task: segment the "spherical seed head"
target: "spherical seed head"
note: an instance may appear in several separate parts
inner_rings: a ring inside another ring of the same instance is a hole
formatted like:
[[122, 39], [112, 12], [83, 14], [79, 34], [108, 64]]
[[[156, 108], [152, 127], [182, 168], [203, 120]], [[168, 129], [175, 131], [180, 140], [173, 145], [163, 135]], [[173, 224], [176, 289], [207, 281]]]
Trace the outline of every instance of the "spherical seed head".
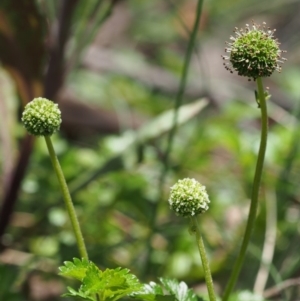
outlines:
[[169, 200], [170, 208], [175, 211], [176, 214], [185, 217], [193, 216], [204, 212], [208, 210], [208, 205], [210, 202], [205, 186], [202, 185], [194, 179], [186, 178], [178, 181], [175, 185], [171, 187], [170, 197]]
[[245, 29], [241, 29], [235, 28], [235, 36], [231, 36], [231, 43], [225, 43], [229, 46], [224, 50], [231, 55], [227, 56], [222, 56], [225, 61], [230, 61], [224, 63], [225, 68], [233, 74], [233, 70], [237, 71], [239, 75], [254, 79], [255, 80], [259, 77], [269, 77], [276, 69], [279, 73], [281, 69], [280, 63], [284, 63], [285, 59], [280, 56], [285, 52], [279, 48], [280, 43], [273, 37], [275, 30], [271, 30], [270, 28], [266, 28], [265, 23], [258, 25], [254, 23], [251, 28], [247, 23]]
[[31, 134], [37, 136], [50, 136], [55, 132], [59, 130], [61, 122], [61, 112], [58, 107], [58, 105], [49, 100], [45, 98], [40, 97], [34, 99], [26, 105], [22, 115], [22, 121], [27, 131]]

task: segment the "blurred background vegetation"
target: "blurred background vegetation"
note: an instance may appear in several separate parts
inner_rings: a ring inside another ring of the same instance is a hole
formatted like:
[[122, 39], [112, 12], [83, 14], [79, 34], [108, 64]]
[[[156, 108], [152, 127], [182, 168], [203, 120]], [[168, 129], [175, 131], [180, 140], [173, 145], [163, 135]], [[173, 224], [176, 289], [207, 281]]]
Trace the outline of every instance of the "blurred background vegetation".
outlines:
[[[182, 105], [166, 172], [166, 149], [173, 120], [172, 116], [190, 35], [195, 19], [197, 0], [51, 0], [0, 0], [0, 197], [0, 300], [60, 300], [67, 281], [57, 276], [57, 268], [64, 261], [78, 256], [74, 239], [43, 139], [28, 137], [20, 122], [20, 115], [25, 104], [35, 97], [44, 96], [58, 103], [62, 111], [62, 130], [52, 138], [72, 193], [91, 259], [101, 268], [127, 267], [143, 281], [156, 281], [157, 277], [174, 277], [185, 281], [198, 292], [205, 292], [199, 256], [193, 238], [188, 231], [188, 221], [171, 213], [167, 203], [169, 188], [178, 178], [193, 177], [206, 186], [211, 198], [210, 210], [200, 220], [217, 291], [222, 292], [238, 250], [246, 219], [259, 139], [260, 114], [254, 96], [254, 83], [227, 72], [223, 67], [224, 42], [229, 39], [233, 29], [254, 21], [274, 28], [288, 59], [281, 73], [264, 80], [273, 96], [269, 102], [270, 132], [257, 224], [237, 289], [254, 291], [270, 300], [297, 300], [300, 296], [300, 238], [300, 185], [299, 121], [300, 115], [300, 39], [300, 0], [247, 1], [243, 0], [208, 0], [204, 3]], [[252, 300], [244, 296], [236, 300]]]

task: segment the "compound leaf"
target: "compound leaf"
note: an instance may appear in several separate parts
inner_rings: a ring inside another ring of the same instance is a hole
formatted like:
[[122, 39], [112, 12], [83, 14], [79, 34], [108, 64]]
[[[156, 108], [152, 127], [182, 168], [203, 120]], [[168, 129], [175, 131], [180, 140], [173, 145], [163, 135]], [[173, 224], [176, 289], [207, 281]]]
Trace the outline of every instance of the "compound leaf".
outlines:
[[92, 262], [84, 258], [81, 260], [77, 258], [73, 258], [73, 262], [69, 261], [65, 261], [63, 266], [59, 267], [60, 273], [59, 272], [60, 275], [76, 279], [82, 281], [84, 278], [89, 267], [93, 266], [97, 267]]

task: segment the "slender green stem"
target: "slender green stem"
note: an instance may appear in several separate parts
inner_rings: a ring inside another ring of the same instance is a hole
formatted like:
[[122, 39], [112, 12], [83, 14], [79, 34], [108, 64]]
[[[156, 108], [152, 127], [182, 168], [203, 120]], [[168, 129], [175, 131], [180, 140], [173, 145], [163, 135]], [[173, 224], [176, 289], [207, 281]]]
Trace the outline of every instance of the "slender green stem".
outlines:
[[276, 196], [274, 192], [270, 193], [270, 192], [266, 194], [265, 202], [266, 204], [266, 226], [264, 243], [260, 256], [260, 266], [258, 270], [253, 290], [256, 294], [263, 295], [269, 276], [273, 259], [276, 243], [277, 227], [277, 205]]
[[235, 285], [236, 281], [238, 277], [244, 261], [247, 249], [251, 236], [254, 227], [256, 216], [258, 204], [259, 189], [260, 185], [267, 143], [268, 123], [267, 107], [264, 88], [263, 87], [262, 78], [257, 78], [256, 82], [257, 84], [259, 103], [261, 111], [261, 138], [255, 173], [252, 190], [251, 202], [250, 207], [246, 228], [239, 255], [235, 263], [227, 285], [225, 291], [222, 301], [227, 301]]
[[180, 81], [179, 88], [175, 101], [174, 110], [173, 125], [169, 133], [167, 146], [165, 154], [164, 165], [164, 170], [162, 174], [162, 182], [164, 182], [165, 174], [167, 173], [169, 166], [169, 160], [170, 154], [172, 150], [174, 138], [177, 128], [178, 111], [183, 101], [183, 97], [185, 90], [188, 77], [189, 67], [196, 41], [202, 10], [204, 0], [198, 0], [196, 12], [196, 17], [190, 37], [183, 67]]
[[174, 107], [174, 114], [172, 123], [172, 127], [168, 134], [166, 150], [165, 151], [162, 170], [159, 178], [157, 202], [153, 205], [153, 210], [150, 217], [149, 228], [152, 229], [147, 240], [147, 244], [148, 253], [147, 258], [145, 261], [146, 265], [144, 269], [144, 273], [146, 276], [149, 272], [151, 263], [150, 259], [152, 250], [151, 243], [151, 237], [155, 231], [155, 227], [158, 209], [162, 199], [163, 199], [164, 189], [166, 178], [169, 170], [170, 156], [173, 147], [173, 143], [175, 136], [177, 128], [177, 124], [179, 109], [182, 104], [184, 94], [186, 87], [188, 76], [190, 63], [194, 49], [200, 21], [202, 10], [204, 0], [198, 0], [196, 11], [196, 16], [192, 31], [191, 32], [186, 52], [180, 80], [179, 87], [176, 97]]
[[197, 218], [197, 216], [192, 216], [194, 217], [191, 217], [194, 228], [195, 226], [196, 238], [198, 247], [203, 267], [204, 273], [210, 301], [214, 301], [216, 300], [211, 273], [208, 260], [206, 254], [205, 249], [200, 230], [199, 224]]
[[57, 157], [54, 150], [51, 140], [50, 136], [44, 136], [47, 146], [52, 164], [57, 175], [62, 192], [65, 203], [73, 229], [76, 238], [77, 244], [79, 251], [81, 257], [88, 259], [88, 255], [86, 249], [84, 241], [78, 220], [76, 214], [71, 197], [69, 191], [64, 175]]

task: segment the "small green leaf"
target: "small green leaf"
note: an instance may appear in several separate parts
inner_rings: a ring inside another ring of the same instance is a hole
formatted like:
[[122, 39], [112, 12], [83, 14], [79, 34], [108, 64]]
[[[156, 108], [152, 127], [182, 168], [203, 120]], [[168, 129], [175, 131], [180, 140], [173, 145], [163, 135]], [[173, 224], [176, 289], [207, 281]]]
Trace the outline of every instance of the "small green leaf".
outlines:
[[143, 288], [142, 288], [141, 292], [132, 295], [133, 298], [145, 301], [174, 301], [176, 300], [174, 295], [164, 295], [163, 290], [163, 288], [158, 284], [154, 282], [150, 282], [149, 284], [144, 284]]
[[198, 297], [197, 296], [193, 291], [192, 289], [189, 289], [185, 282], [182, 282], [178, 283], [178, 281], [174, 279], [160, 278], [159, 279], [160, 281], [168, 292], [175, 295], [175, 296], [178, 301], [201, 301], [202, 299]]
[[67, 293], [61, 296], [65, 297], [69, 296], [74, 297], [85, 300], [92, 301], [96, 301], [95, 298], [89, 296], [80, 291], [77, 291], [70, 287], [67, 287], [67, 288], [69, 292], [70, 293]]
[[81, 260], [77, 258], [73, 258], [73, 262], [67, 261], [64, 262], [64, 266], [59, 267], [60, 272], [59, 274], [66, 277], [74, 278], [81, 281], [83, 280], [86, 274], [87, 269], [91, 266], [95, 266], [93, 263], [84, 258]]
[[150, 282], [149, 284], [145, 284], [143, 289], [147, 292], [150, 293], [154, 294], [158, 294], [163, 295], [163, 290], [161, 286], [161, 285], [158, 284], [154, 282]]

